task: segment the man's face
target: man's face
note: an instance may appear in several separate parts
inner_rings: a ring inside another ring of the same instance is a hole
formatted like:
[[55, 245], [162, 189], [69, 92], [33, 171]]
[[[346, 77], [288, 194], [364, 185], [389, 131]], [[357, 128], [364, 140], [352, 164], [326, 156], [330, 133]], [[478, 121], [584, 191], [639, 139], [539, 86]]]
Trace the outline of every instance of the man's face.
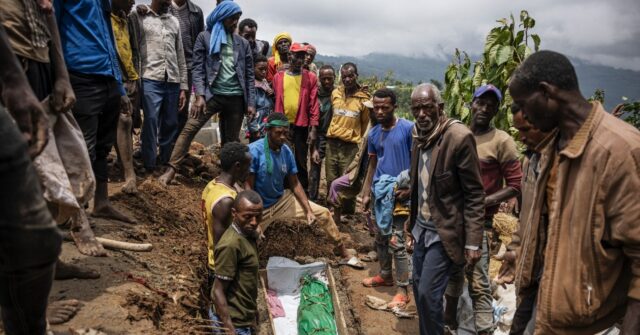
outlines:
[[242, 199], [237, 207], [232, 208], [232, 214], [234, 221], [245, 235], [253, 236], [262, 218], [262, 211], [263, 207], [262, 203], [254, 204], [246, 199]]
[[267, 72], [268, 67], [267, 62], [259, 62], [254, 64], [254, 75], [256, 80], [261, 81], [266, 78]]
[[256, 37], [257, 27], [254, 27], [244, 26], [242, 31], [240, 32], [241, 36], [247, 40], [252, 46], [254, 46], [256, 42]]
[[289, 67], [292, 72], [297, 72], [301, 71], [303, 65], [305, 60], [306, 52], [302, 51], [298, 52], [291, 53], [291, 58], [289, 61]]
[[321, 86], [325, 91], [329, 91], [333, 89], [334, 87], [335, 80], [335, 76], [334, 71], [333, 71], [329, 69], [323, 69], [325, 70], [321, 70], [319, 74], [319, 78]]
[[526, 145], [529, 150], [534, 150], [541, 141], [545, 138], [547, 134], [542, 132], [526, 120], [522, 111], [517, 111], [513, 116], [513, 126], [518, 130], [519, 134], [519, 140]]
[[270, 129], [269, 127], [267, 134], [269, 143], [273, 145], [275, 148], [279, 150], [286, 141], [287, 141], [288, 129], [287, 127], [271, 127]]
[[471, 108], [472, 120], [474, 125], [484, 128], [489, 126], [491, 121], [495, 116], [497, 114], [499, 105], [498, 100], [495, 94], [491, 92], [488, 92], [476, 98], [472, 101]]
[[245, 155], [245, 159], [240, 162], [236, 163], [236, 164], [233, 168], [232, 174], [236, 180], [242, 182], [246, 181], [247, 178], [250, 172], [250, 166], [252, 158], [252, 156], [247, 152]]
[[157, 3], [157, 8], [159, 8], [160, 9], [158, 14], [164, 14], [168, 12], [171, 5], [172, 0], [153, 0], [153, 3]]
[[291, 43], [288, 39], [284, 38], [278, 41], [276, 45], [276, 48], [281, 56], [289, 53], [289, 48], [290, 50]]
[[530, 91], [521, 86], [517, 81], [512, 80], [509, 85], [509, 91], [514, 103], [519, 106], [525, 118], [535, 127], [544, 132], [549, 132], [558, 126], [559, 122], [559, 112], [558, 104], [553, 100], [546, 96], [545, 92], [542, 91], [542, 88]]
[[241, 16], [241, 12], [236, 14], [223, 20], [223, 25], [227, 33], [232, 33], [236, 30], [239, 20]]
[[312, 49], [313, 48], [308, 48], [308, 49], [305, 56], [304, 64], [308, 66], [309, 65], [314, 61], [316, 54], [316, 50]]
[[387, 125], [393, 120], [395, 107], [392, 103], [390, 97], [381, 98], [373, 96], [373, 102], [375, 118], [379, 124]]
[[341, 79], [343, 84], [345, 88], [350, 89], [354, 88], [357, 84], [357, 80], [358, 76], [355, 71], [356, 70], [352, 67], [348, 66], [349, 67], [344, 67], [340, 70], [341, 74]]
[[429, 131], [434, 128], [442, 114], [443, 104], [438, 104], [430, 91], [430, 94], [417, 96], [411, 98], [411, 110], [419, 129], [423, 131]]

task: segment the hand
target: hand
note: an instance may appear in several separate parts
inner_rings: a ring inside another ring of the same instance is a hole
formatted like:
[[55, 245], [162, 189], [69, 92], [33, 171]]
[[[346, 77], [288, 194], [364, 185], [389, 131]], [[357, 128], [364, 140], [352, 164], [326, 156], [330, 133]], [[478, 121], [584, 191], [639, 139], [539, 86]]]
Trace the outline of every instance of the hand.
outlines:
[[56, 80], [53, 89], [50, 102], [52, 111], [57, 114], [66, 112], [72, 108], [76, 101], [75, 94], [69, 81], [67, 80]]
[[53, 7], [52, 0], [37, 0], [37, 3], [41, 10], [46, 14], [48, 14], [52, 12], [53, 11]]
[[131, 115], [132, 110], [131, 103], [127, 95], [126, 94], [122, 96], [121, 95], [120, 104], [120, 113], [124, 115]]
[[364, 195], [362, 199], [362, 202], [361, 209], [363, 213], [367, 213], [370, 211], [369, 208], [370, 202], [371, 200], [370, 195]]
[[186, 102], [186, 90], [181, 90], [180, 93], [179, 98], [179, 102], [178, 111], [182, 111], [185, 106]]
[[402, 188], [404, 189], [400, 189], [396, 190], [395, 195], [397, 200], [403, 201], [409, 198], [411, 191], [411, 189], [407, 188]]
[[509, 200], [501, 203], [499, 208], [499, 212], [503, 212], [508, 214], [512, 214], [513, 213], [517, 203], [517, 199], [513, 198]]
[[270, 87], [268, 87], [266, 91], [267, 95], [269, 96], [273, 96], [274, 94], [274, 90]]
[[514, 251], [506, 251], [503, 255], [497, 256], [496, 255], [495, 259], [503, 262], [499, 270], [499, 272], [495, 280], [497, 284], [502, 285], [504, 289], [507, 284], [512, 284], [515, 278], [515, 261], [516, 255]]
[[124, 84], [125, 89], [128, 95], [132, 95], [136, 93], [137, 89], [137, 85], [136, 81], [126, 81]]
[[204, 114], [206, 102], [204, 98], [204, 96], [197, 96], [196, 100], [191, 106], [189, 113], [189, 117], [194, 119], [198, 119], [199, 118]]
[[6, 85], [2, 91], [2, 100], [15, 121], [19, 129], [29, 146], [29, 154], [32, 159], [39, 155], [47, 144], [48, 138], [49, 122], [45, 111], [45, 107], [38, 100], [30, 88], [20, 85]]
[[481, 256], [481, 251], [480, 249], [476, 250], [465, 249], [465, 255], [466, 265], [469, 266], [474, 266], [479, 260]]
[[308, 135], [307, 142], [307, 144], [312, 144], [317, 138], [317, 131], [316, 127], [312, 127]]
[[317, 219], [313, 212], [308, 212], [306, 216], [307, 216], [307, 219], [308, 225], [314, 225], [316, 223]]
[[136, 5], [136, 10], [139, 15], [143, 16], [147, 15], [150, 11], [150, 8], [145, 4], [141, 4], [137, 6]]
[[248, 108], [247, 106], [246, 116], [248, 121], [252, 121], [256, 116], [256, 111], [255, 107], [251, 106], [249, 106]]
[[311, 159], [314, 164], [320, 164], [321, 162], [321, 160], [320, 155], [318, 150], [314, 148], [312, 151]]

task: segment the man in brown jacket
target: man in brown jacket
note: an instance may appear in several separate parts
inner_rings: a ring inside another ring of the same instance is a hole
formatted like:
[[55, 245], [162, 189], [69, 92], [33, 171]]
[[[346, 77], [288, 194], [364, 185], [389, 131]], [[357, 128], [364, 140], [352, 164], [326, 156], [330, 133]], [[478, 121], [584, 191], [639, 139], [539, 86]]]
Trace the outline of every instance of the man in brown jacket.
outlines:
[[431, 84], [421, 84], [415, 88], [411, 96], [411, 109], [416, 121], [413, 133], [413, 143], [410, 174], [412, 182], [410, 219], [406, 227], [407, 241], [415, 241], [413, 257], [413, 291], [418, 310], [421, 335], [439, 335], [444, 333], [443, 310], [443, 297], [451, 269], [455, 265], [462, 265], [466, 262], [471, 267], [479, 260], [481, 253], [480, 247], [483, 237], [484, 193], [475, 141], [472, 132], [457, 120], [448, 119], [443, 110], [444, 105], [439, 90]]
[[[640, 131], [608, 114], [598, 102], [590, 103], [581, 95], [573, 66], [565, 56], [551, 51], [541, 51], [531, 55], [515, 72], [508, 87], [514, 101], [533, 125], [542, 131], [550, 131], [557, 127], [557, 133], [541, 151], [537, 176], [534, 188], [526, 188], [521, 216], [530, 228], [521, 233], [516, 263], [515, 279], [520, 297], [539, 281], [532, 319], [535, 323], [534, 334], [593, 334], [610, 327], [624, 316], [622, 334], [640, 334], [640, 201]], [[548, 220], [540, 220], [546, 211]]]

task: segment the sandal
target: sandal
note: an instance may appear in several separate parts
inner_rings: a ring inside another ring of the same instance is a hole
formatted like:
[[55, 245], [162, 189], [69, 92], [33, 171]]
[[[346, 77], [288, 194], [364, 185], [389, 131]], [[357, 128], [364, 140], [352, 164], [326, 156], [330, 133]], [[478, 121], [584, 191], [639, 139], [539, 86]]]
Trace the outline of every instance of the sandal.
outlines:
[[391, 309], [396, 308], [405, 308], [407, 304], [408, 304], [410, 300], [408, 296], [403, 294], [396, 294], [393, 298], [391, 302], [388, 303], [387, 307]]
[[379, 275], [376, 275], [376, 276], [363, 279], [362, 284], [366, 287], [372, 287], [389, 286], [393, 286], [394, 284], [393, 280], [391, 280], [387, 281]]

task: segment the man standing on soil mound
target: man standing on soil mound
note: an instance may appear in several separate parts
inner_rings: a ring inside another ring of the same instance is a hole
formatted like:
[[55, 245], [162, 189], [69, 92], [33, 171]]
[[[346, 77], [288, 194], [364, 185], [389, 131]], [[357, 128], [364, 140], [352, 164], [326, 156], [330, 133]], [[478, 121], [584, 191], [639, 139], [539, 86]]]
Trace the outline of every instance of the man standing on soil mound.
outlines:
[[[253, 189], [260, 194], [264, 204], [263, 219], [260, 226], [263, 233], [271, 223], [277, 220], [288, 220], [292, 219], [307, 220], [309, 225], [318, 224], [327, 234], [335, 244], [344, 259], [342, 263], [359, 268], [363, 267], [356, 257], [351, 257], [341, 240], [339, 231], [328, 209], [309, 201], [297, 177], [297, 169], [292, 151], [286, 144], [289, 123], [287, 117], [281, 113], [273, 113], [268, 116], [266, 127], [267, 131], [266, 137], [250, 144], [249, 148], [252, 158], [249, 176], [245, 188]], [[286, 180], [289, 189], [284, 189]]]
[[251, 157], [247, 146], [238, 142], [231, 142], [224, 145], [220, 152], [220, 159], [222, 171], [220, 175], [208, 183], [202, 194], [202, 204], [203, 214], [207, 228], [208, 252], [209, 286], [213, 283], [214, 259], [214, 247], [222, 235], [230, 225], [232, 220], [231, 211], [237, 192], [234, 186], [236, 182], [242, 183], [246, 181], [249, 173], [249, 168], [251, 161]]
[[[540, 152], [539, 172], [533, 188], [528, 188], [522, 199], [531, 199], [522, 208], [530, 210], [527, 224], [531, 226], [528, 235], [520, 236], [521, 244], [516, 253], [515, 281], [522, 304], [533, 285], [539, 285], [531, 317], [535, 334], [593, 334], [608, 328], [624, 317], [622, 334], [640, 334], [640, 328], [640, 150], [640, 132], [628, 124], [607, 113], [599, 102], [589, 102], [581, 95], [574, 67], [564, 55], [551, 51], [540, 51], [528, 57], [514, 73], [509, 85], [510, 95], [532, 125], [545, 132], [558, 128], [557, 134]], [[545, 226], [538, 218], [546, 212], [549, 218]], [[541, 267], [541, 276], [534, 272], [534, 264]], [[539, 244], [543, 244], [544, 256], [537, 253]]]
[[405, 230], [408, 239], [414, 241], [413, 266], [413, 289], [419, 316], [420, 335], [440, 335], [444, 333], [443, 309], [443, 297], [452, 267], [465, 265], [471, 269], [480, 258], [481, 252], [480, 248], [483, 238], [484, 193], [475, 141], [472, 132], [457, 120], [449, 119], [444, 112], [444, 104], [439, 90], [433, 84], [420, 84], [413, 90], [411, 97], [411, 109], [416, 121], [413, 131], [413, 143], [411, 159], [411, 203], [410, 218]]
[[214, 114], [219, 113], [221, 143], [239, 142], [239, 135], [244, 115], [251, 120], [255, 114], [255, 84], [252, 51], [248, 41], [234, 33], [242, 13], [240, 8], [236, 3], [229, 1], [223, 1], [206, 19], [207, 29], [199, 34], [196, 40], [193, 53], [193, 83], [195, 87], [196, 101], [192, 104], [188, 119], [177, 140], [169, 161], [169, 167], [159, 180], [163, 185], [168, 185], [173, 179], [181, 164], [187, 156], [190, 144], [198, 132], [211, 118]]
[[115, 142], [118, 122], [120, 114], [130, 114], [131, 104], [122, 83], [110, 17], [111, 6], [97, 6], [94, 0], [81, 0], [77, 1], [55, 1], [53, 5], [64, 56], [70, 79], [77, 100], [73, 110], [73, 114], [84, 136], [96, 182], [92, 216], [132, 223], [137, 221], [114, 208], [108, 197], [108, 176], [107, 157]]
[[251, 190], [247, 190], [239, 193], [233, 204], [231, 211], [233, 222], [229, 228], [223, 234], [215, 248], [215, 257], [216, 261], [214, 273], [215, 278], [212, 296], [215, 307], [210, 315], [214, 327], [218, 328], [213, 334], [227, 334], [250, 335], [255, 333], [256, 323], [258, 291], [258, 275], [259, 265], [256, 238], [263, 210], [262, 201], [259, 194]]

